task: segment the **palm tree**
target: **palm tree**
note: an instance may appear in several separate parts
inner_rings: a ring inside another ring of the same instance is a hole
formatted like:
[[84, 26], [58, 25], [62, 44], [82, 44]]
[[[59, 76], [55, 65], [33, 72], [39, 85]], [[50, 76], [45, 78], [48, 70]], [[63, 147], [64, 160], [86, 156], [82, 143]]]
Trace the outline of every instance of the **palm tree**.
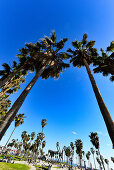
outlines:
[[[35, 51], [34, 46], [37, 46], [37, 42], [36, 44], [28, 44], [29, 49], [31, 47], [33, 51], [29, 54], [35, 57], [34, 58], [36, 57], [36, 59], [33, 66], [36, 71], [36, 73], [34, 77], [14, 103], [10, 110], [9, 110], [7, 114], [0, 125], [0, 140], [1, 140], [6, 131], [12, 122], [15, 116], [22, 105], [25, 99], [36, 82], [41, 75], [42, 75], [42, 78], [48, 78], [49, 76], [54, 77], [59, 77], [59, 73], [63, 71], [63, 69], [69, 67], [69, 64], [67, 64], [62, 60], [66, 60], [68, 57], [64, 53], [60, 52], [59, 52], [63, 47], [67, 39], [63, 39], [59, 42], [57, 44], [55, 33], [53, 32], [51, 36], [51, 38], [45, 37], [41, 42], [44, 53], [39, 58], [37, 55], [37, 51]], [[44, 71], [45, 69], [45, 73]]]
[[56, 145], [58, 156], [57, 157], [59, 162], [59, 158], [60, 148], [59, 142], [57, 142]]
[[74, 51], [70, 49], [66, 50], [72, 54], [71, 57], [72, 57], [70, 61], [72, 64], [73, 62], [73, 66], [76, 67], [80, 68], [81, 66], [85, 66], [91, 83], [92, 87], [98, 103], [100, 110], [104, 120], [110, 137], [113, 145], [114, 145], [114, 123], [108, 110], [106, 106], [100, 93], [96, 83], [89, 67], [90, 64], [94, 63], [95, 57], [97, 57], [98, 56], [97, 51], [97, 49], [93, 48], [95, 41], [87, 41], [87, 37], [88, 37], [86, 33], [85, 33], [81, 42], [77, 42], [77, 41], [72, 42], [73, 47], [77, 50], [74, 50]]
[[[101, 50], [102, 56], [97, 57], [95, 60], [95, 61], [94, 65], [96, 66], [94, 70], [93, 68], [94, 73], [102, 73], [104, 77], [105, 76], [108, 76], [110, 73], [110, 80], [113, 81], [114, 81], [114, 42], [113, 40], [110, 44], [110, 46], [108, 46], [106, 52], [104, 52], [104, 51], [101, 47]], [[109, 56], [107, 52], [111, 53], [110, 54]]]
[[42, 119], [41, 124], [42, 128], [42, 132], [43, 134], [43, 130], [47, 123], [47, 120], [46, 119]]
[[74, 153], [74, 146], [73, 142], [70, 142], [71, 152], [71, 168], [72, 170], [72, 165]]
[[18, 126], [23, 124], [24, 122], [24, 118], [25, 118], [24, 114], [18, 114], [15, 118], [15, 126], [8, 140], [5, 145], [5, 147], [6, 147], [9, 141], [13, 134], [15, 130]]
[[95, 154], [95, 150], [92, 148], [90, 148], [91, 152], [93, 155], [94, 165], [96, 170], [95, 158], [94, 155]]
[[107, 159], [105, 159], [105, 163], [107, 164], [107, 169], [109, 170], [109, 160]]
[[79, 155], [80, 163], [80, 167], [82, 170], [81, 158], [82, 160], [82, 152], [83, 144], [81, 140], [79, 139], [78, 138], [75, 142], [76, 149], [76, 153]]
[[70, 147], [66, 147], [65, 154], [67, 158], [67, 165], [69, 161], [68, 161], [71, 155], [71, 148]]
[[86, 155], [86, 157], [88, 161], [88, 166], [90, 167], [89, 161], [91, 153], [88, 151]]
[[90, 140], [95, 148], [99, 151], [97, 152], [99, 156], [102, 163], [102, 165], [104, 169], [105, 170], [103, 159], [102, 155], [100, 153], [99, 138], [97, 134], [98, 133], [95, 133], [91, 132], [89, 136], [90, 138]]
[[35, 132], [32, 132], [31, 135], [31, 140], [34, 140], [35, 136]]

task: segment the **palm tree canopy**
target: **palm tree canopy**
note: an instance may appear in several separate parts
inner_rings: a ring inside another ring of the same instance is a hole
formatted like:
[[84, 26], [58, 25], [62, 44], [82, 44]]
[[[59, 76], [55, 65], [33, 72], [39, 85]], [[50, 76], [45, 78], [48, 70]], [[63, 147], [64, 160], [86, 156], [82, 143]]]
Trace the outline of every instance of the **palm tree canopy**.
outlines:
[[88, 34], [87, 36], [86, 32], [83, 36], [83, 37], [82, 41], [78, 42], [77, 40], [73, 42], [72, 43], [72, 44], [75, 49], [76, 50], [68, 49], [67, 52], [69, 52], [71, 54], [71, 58], [70, 62], [73, 63], [74, 68], [75, 67], [77, 66], [79, 68], [82, 66], [84, 66], [83, 59], [85, 58], [88, 64], [91, 65], [89, 64], [93, 63], [94, 57], [98, 55], [97, 50], [97, 49], [92, 47], [95, 45], [95, 41], [87, 41]]
[[25, 118], [24, 114], [25, 113], [16, 115], [15, 120], [15, 127], [18, 127], [21, 123], [21, 126], [24, 122], [24, 118]]
[[70, 147], [66, 147], [65, 154], [68, 158], [69, 157], [71, 156], [71, 151]]
[[104, 77], [105, 76], [111, 75], [110, 76], [110, 80], [113, 81], [114, 81], [114, 41], [111, 42], [109, 47], [107, 47], [107, 51], [105, 53], [104, 51], [101, 47], [101, 56], [95, 58], [94, 62], [94, 66], [97, 66], [93, 69], [94, 73], [102, 73]]
[[108, 165], [109, 164], [109, 160], [108, 159], [104, 159], [106, 164]]
[[35, 132], [32, 132], [31, 135], [31, 139], [32, 141], [35, 137]]
[[92, 141], [93, 147], [94, 145], [96, 149], [99, 149], [99, 138], [97, 133], [95, 133], [91, 132], [89, 136], [90, 138], [91, 143]]
[[82, 152], [83, 145], [82, 141], [79, 139], [78, 138], [75, 142], [76, 150], [77, 155], [78, 154], [81, 159], [82, 157], [83, 150]]
[[42, 119], [41, 124], [43, 129], [46, 125], [47, 123], [47, 120], [46, 119]]

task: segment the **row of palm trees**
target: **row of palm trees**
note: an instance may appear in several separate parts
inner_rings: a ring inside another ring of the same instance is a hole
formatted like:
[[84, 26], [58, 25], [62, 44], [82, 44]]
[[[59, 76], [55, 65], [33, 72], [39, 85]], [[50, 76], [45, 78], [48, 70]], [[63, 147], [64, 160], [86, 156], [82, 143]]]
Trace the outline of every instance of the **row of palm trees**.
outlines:
[[11, 142], [7, 141], [7, 145], [4, 146], [7, 146], [9, 148], [15, 148], [17, 150], [17, 154], [26, 158], [30, 157], [33, 158], [34, 158], [35, 162], [37, 157], [38, 159], [38, 156], [43, 156], [44, 154], [44, 150], [46, 143], [45, 139], [45, 135], [43, 131], [45, 126], [46, 126], [47, 122], [47, 120], [46, 119], [42, 119], [41, 124], [42, 128], [42, 132], [39, 132], [36, 137], [35, 131], [30, 134], [27, 133], [27, 131], [23, 131], [21, 135], [21, 139], [20, 141], [17, 139], [12, 139], [12, 141]]
[[[75, 160], [75, 154], [77, 155], [76, 157], [76, 161], [78, 165], [77, 159], [79, 159], [79, 164], [82, 170], [82, 161], [83, 163], [84, 161], [84, 165], [83, 166], [87, 166], [87, 163], [85, 164], [87, 158], [88, 163], [88, 167], [91, 168], [92, 168], [92, 164], [90, 162], [90, 157], [92, 154], [93, 161], [93, 165], [94, 169], [97, 169], [96, 163], [96, 161], [99, 166], [99, 168], [100, 170], [104, 169], [104, 170], [107, 169], [109, 170], [109, 160], [105, 158], [101, 155], [99, 143], [99, 138], [97, 133], [91, 132], [89, 136], [90, 138], [90, 140], [93, 145], [94, 146], [89, 149], [91, 150], [86, 153], [85, 152], [83, 149], [83, 143], [81, 139], [77, 139], [74, 143], [72, 142], [71, 141], [69, 146], [65, 146], [61, 149], [60, 150], [60, 146], [59, 142], [56, 143], [57, 149], [57, 151], [49, 150], [48, 151], [48, 155], [50, 159], [54, 162], [63, 162], [68, 165], [72, 167]], [[114, 158], [112, 157], [111, 156], [111, 160], [114, 164]], [[107, 166], [105, 169], [105, 163]]]
[[[46, 79], [50, 77], [54, 77], [58, 78], [60, 73], [65, 69], [69, 67], [70, 65], [68, 61], [73, 64], [74, 67], [79, 67], [85, 66], [92, 86], [95, 95], [102, 115], [108, 131], [111, 140], [114, 147], [114, 123], [100, 93], [94, 78], [89, 67], [91, 64], [96, 67], [93, 72], [101, 72], [105, 75], [111, 74], [111, 79], [113, 82], [114, 76], [114, 48], [114, 42], [112, 42], [106, 50], [112, 52], [109, 55], [101, 49], [102, 55], [99, 55], [95, 47], [94, 49], [95, 41], [87, 41], [87, 36], [86, 32], [83, 36], [83, 38], [81, 42], [76, 41], [72, 42], [74, 50], [68, 48], [67, 52], [60, 52], [63, 48], [65, 43], [68, 39], [64, 38], [58, 42], [54, 31], [50, 37], [44, 37], [40, 42], [25, 44], [25, 47], [21, 49], [19, 54], [17, 55], [19, 59], [19, 63], [14, 61], [12, 68], [7, 64], [3, 65], [7, 69], [1, 70], [0, 75], [2, 76], [0, 82], [1, 91], [0, 94], [0, 102], [3, 103], [4, 102], [8, 103], [7, 97], [9, 97], [13, 92], [17, 91], [20, 87], [20, 83], [25, 81], [25, 75], [27, 75], [28, 71], [35, 72], [35, 76], [33, 78], [20, 95], [9, 110], [6, 109], [5, 116], [1, 116], [0, 127], [0, 140], [2, 138], [15, 117], [30, 91], [34, 85], [37, 81], [39, 77]], [[4, 107], [3, 107], [0, 114], [4, 111]], [[7, 109], [6, 105], [5, 106]]]

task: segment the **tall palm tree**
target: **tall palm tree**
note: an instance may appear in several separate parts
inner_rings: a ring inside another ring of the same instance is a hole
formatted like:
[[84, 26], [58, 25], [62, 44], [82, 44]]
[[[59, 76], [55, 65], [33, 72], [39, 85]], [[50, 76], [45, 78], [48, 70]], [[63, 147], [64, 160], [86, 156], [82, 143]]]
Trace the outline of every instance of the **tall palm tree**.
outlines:
[[47, 123], [47, 120], [46, 119], [42, 119], [41, 124], [42, 128], [42, 132], [43, 134], [43, 130]]
[[24, 114], [18, 114], [17, 116], [16, 114], [15, 121], [15, 126], [8, 140], [5, 145], [5, 147], [6, 147], [9, 141], [13, 134], [15, 130], [18, 126], [23, 124], [24, 122], [24, 118], [25, 118]]
[[80, 161], [80, 167], [82, 170], [82, 161], [81, 163], [82, 157], [82, 152], [83, 144], [81, 140], [79, 139], [78, 138], [75, 142], [76, 150], [77, 155], [78, 154]]
[[105, 159], [105, 163], [107, 164], [107, 169], [109, 170], [109, 160], [107, 159]]
[[74, 146], [73, 142], [70, 142], [71, 152], [71, 168], [72, 170], [72, 165], [74, 153]]
[[60, 150], [60, 146], [59, 142], [56, 142], [56, 146], [58, 155], [57, 156], [59, 162], [59, 156]]
[[[41, 75], [42, 75], [42, 78], [48, 78], [49, 76], [54, 77], [59, 77], [59, 73], [63, 71], [63, 69], [69, 67], [69, 64], [67, 64], [63, 61], [65, 60], [69, 57], [63, 53], [58, 51], [60, 51], [63, 48], [65, 43], [68, 40], [66, 39], [62, 39], [61, 41], [57, 42], [56, 41], [56, 37], [54, 32], [53, 32], [50, 38], [46, 37], [41, 41], [43, 53], [42, 56], [39, 57], [37, 54], [37, 50], [33, 48], [35, 47], [33, 46], [37, 46], [37, 42], [36, 44], [28, 44], [29, 48], [31, 47], [33, 51], [33, 52], [29, 54], [35, 57], [34, 58], [36, 57], [36, 59], [33, 66], [33, 63], [32, 65], [36, 71], [36, 73], [34, 77], [14, 103], [10, 109], [0, 125], [0, 140], [1, 140], [6, 131], [12, 122], [15, 116], [22, 105], [25, 99], [36, 82]], [[45, 72], [43, 71], [45, 70]], [[44, 75], [43, 73], [44, 72]]]
[[100, 110], [104, 120], [110, 137], [113, 145], [114, 147], [114, 123], [108, 110], [105, 104], [98, 88], [94, 78], [89, 67], [90, 64], [94, 63], [94, 58], [98, 56], [97, 51], [98, 50], [92, 47], [95, 45], [95, 41], [87, 41], [87, 37], [88, 37], [86, 33], [85, 33], [81, 42], [77, 42], [77, 41], [72, 42], [72, 44], [75, 49], [74, 51], [70, 49], [66, 50], [72, 54], [71, 57], [72, 57], [70, 61], [72, 64], [73, 62], [73, 66], [76, 67], [81, 68], [79, 67], [85, 66], [91, 83], [92, 87], [98, 103]]
[[95, 150], [92, 148], [90, 148], [90, 150], [93, 155], [94, 165], [96, 170], [95, 158], [94, 155], [95, 154]]
[[68, 164], [70, 156], [71, 156], [71, 148], [70, 147], [66, 147], [65, 154], [67, 158], [67, 164]]
[[101, 156], [100, 151], [99, 138], [97, 133], [95, 133], [91, 132], [89, 136], [90, 138], [90, 140], [95, 148], [99, 151], [97, 152], [100, 158], [102, 165], [104, 169], [105, 170], [103, 159], [102, 154]]
[[90, 163], [89, 162], [91, 153], [88, 151], [86, 155], [86, 157], [88, 161], [88, 165], [90, 168]]

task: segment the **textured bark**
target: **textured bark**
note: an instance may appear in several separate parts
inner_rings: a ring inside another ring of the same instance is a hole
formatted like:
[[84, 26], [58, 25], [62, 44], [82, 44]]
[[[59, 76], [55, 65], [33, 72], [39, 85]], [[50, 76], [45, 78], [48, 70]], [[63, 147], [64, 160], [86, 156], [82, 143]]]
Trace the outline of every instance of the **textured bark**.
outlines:
[[86, 68], [88, 75], [92, 85], [93, 90], [97, 100], [100, 110], [106, 125], [108, 132], [112, 142], [114, 148], [114, 123], [108, 110], [105, 104], [98, 88], [95, 81], [90, 69], [88, 64], [86, 60], [87, 59], [83, 59], [84, 64]]
[[47, 65], [43, 66], [39, 72], [36, 72], [36, 75], [34, 77], [24, 90], [14, 103], [13, 105], [4, 118], [4, 119], [0, 124], [0, 140], [1, 140], [7, 130], [14, 119], [14, 118], [16, 115], [18, 111], [22, 105], [25, 99], [36, 82], [37, 80], [43, 72], [46, 66]]

